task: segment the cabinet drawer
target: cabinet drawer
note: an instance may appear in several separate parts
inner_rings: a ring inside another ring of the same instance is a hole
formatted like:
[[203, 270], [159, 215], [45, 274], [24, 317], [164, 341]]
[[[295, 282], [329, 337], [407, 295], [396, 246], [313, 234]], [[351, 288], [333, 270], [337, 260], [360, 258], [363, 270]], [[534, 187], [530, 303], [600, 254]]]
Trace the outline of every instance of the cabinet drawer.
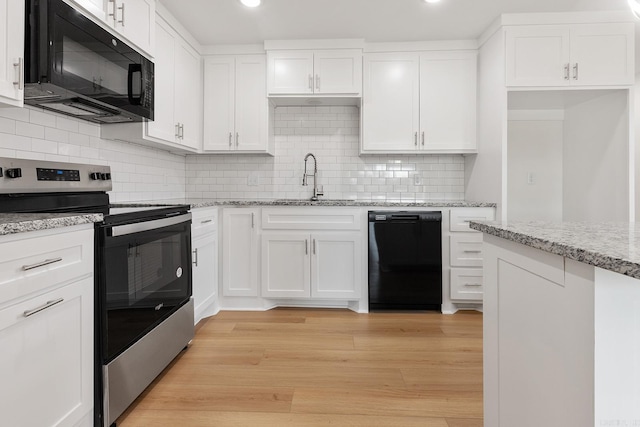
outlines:
[[483, 256], [482, 255], [482, 248], [483, 236], [479, 233], [462, 233], [450, 236], [450, 265], [454, 267], [482, 267]]
[[43, 235], [37, 233], [25, 233], [24, 238], [7, 242], [0, 239], [0, 304], [36, 292], [67, 282], [73, 279], [92, 274], [93, 270], [94, 236], [94, 229], [87, 230]]
[[194, 234], [201, 235], [205, 233], [212, 232], [217, 230], [218, 222], [218, 208], [197, 208], [192, 210], [192, 233]]
[[451, 289], [451, 300], [461, 300], [482, 301], [483, 297], [483, 270], [479, 268], [452, 268], [451, 271], [450, 281]]
[[473, 232], [478, 233], [478, 232], [469, 228], [469, 221], [478, 220], [495, 220], [495, 212], [494, 208], [453, 208], [450, 212], [450, 231], [467, 232]]
[[288, 208], [262, 209], [262, 229], [311, 230], [361, 230], [361, 211], [356, 209], [348, 209], [329, 207], [309, 207], [305, 208]]

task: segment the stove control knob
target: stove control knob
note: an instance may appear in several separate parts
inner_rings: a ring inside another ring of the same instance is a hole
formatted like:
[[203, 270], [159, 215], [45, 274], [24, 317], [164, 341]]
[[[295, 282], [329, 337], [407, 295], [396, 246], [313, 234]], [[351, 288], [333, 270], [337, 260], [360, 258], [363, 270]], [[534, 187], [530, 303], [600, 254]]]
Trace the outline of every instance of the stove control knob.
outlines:
[[90, 173], [89, 177], [90, 177], [91, 180], [98, 180], [100, 179], [100, 175], [101, 174], [93, 172], [95, 173]]
[[6, 177], [11, 178], [13, 179], [22, 177], [22, 173], [21, 168], [14, 168], [12, 169], [7, 169], [6, 172]]
[[100, 175], [100, 179], [103, 180], [108, 180], [107, 173], [101, 173]]

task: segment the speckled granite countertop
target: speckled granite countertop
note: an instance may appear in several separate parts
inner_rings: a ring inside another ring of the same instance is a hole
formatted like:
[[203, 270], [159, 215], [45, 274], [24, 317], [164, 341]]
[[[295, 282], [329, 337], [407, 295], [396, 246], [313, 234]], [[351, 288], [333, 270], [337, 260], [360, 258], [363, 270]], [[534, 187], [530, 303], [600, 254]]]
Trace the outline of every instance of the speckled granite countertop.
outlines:
[[632, 277], [640, 279], [640, 223], [600, 223], [566, 222], [559, 223], [543, 222], [477, 222], [471, 221], [470, 227], [481, 232], [515, 242], [591, 265]]
[[146, 201], [135, 203], [127, 203], [113, 204], [113, 206], [145, 206], [175, 204], [183, 204], [190, 205], [192, 209], [205, 207], [222, 206], [323, 206], [346, 207], [445, 207], [496, 207], [495, 203], [474, 202], [462, 201], [440, 201], [406, 202], [372, 201], [350, 200], [336, 200], [326, 199], [313, 202], [309, 200], [289, 199], [263, 200], [235, 200], [213, 199], [176, 199], [172, 200]]
[[31, 214], [21, 213], [19, 214], [0, 214], [0, 235], [6, 235], [34, 231], [85, 224], [95, 223], [103, 220], [103, 214], [84, 214], [78, 213], [56, 214], [49, 213], [37, 214]]

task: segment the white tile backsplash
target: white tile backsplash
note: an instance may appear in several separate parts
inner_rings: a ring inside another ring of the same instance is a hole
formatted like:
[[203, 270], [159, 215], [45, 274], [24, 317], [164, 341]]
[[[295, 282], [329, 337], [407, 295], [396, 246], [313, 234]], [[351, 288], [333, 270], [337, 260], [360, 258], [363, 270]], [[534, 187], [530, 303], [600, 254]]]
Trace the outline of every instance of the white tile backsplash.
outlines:
[[0, 157], [7, 157], [110, 165], [112, 170], [113, 190], [110, 194], [111, 202], [120, 202], [185, 198], [185, 156], [172, 154], [165, 151], [122, 142], [101, 139], [99, 125], [44, 111], [31, 107], [23, 108], [0, 108]]
[[[394, 201], [464, 200], [464, 158], [460, 155], [375, 155], [359, 156], [359, 111], [357, 107], [343, 106], [324, 107], [278, 107], [275, 111], [275, 157], [260, 155], [232, 154], [210, 155], [187, 155], [186, 160], [186, 195], [191, 198], [255, 199], [308, 198], [312, 195], [312, 179], [307, 187], [301, 186], [304, 167], [304, 156], [311, 151], [318, 159], [318, 183], [323, 186], [325, 199], [346, 199]], [[314, 163], [309, 159], [308, 165], [311, 169]], [[258, 185], [249, 185], [249, 181], [255, 181]]]
[[[139, 145], [101, 139], [99, 126], [32, 107], [18, 108], [0, 108], [0, 156], [111, 165], [113, 180], [112, 202], [191, 198], [259, 199], [306, 198], [312, 196], [312, 179], [306, 187], [301, 186], [305, 155], [312, 151], [318, 160], [318, 183], [323, 186], [325, 199], [345, 199], [395, 201], [464, 200], [464, 158], [459, 155], [375, 155], [359, 156], [359, 111], [357, 107], [344, 106], [320, 107], [278, 107], [275, 111], [276, 156], [233, 154], [182, 156]], [[313, 167], [311, 158], [307, 166]]]

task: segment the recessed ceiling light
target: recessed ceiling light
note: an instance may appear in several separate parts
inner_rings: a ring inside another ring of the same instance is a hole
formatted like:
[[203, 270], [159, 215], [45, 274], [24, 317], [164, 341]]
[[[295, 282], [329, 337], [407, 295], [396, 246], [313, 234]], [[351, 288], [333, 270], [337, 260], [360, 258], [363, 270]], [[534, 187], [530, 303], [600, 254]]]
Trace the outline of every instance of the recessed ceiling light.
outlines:
[[442, 0], [424, 0], [425, 2], [430, 3], [437, 3], [441, 1]]
[[261, 0], [240, 0], [240, 2], [244, 5], [248, 7], [256, 7], [260, 5], [261, 4]]

